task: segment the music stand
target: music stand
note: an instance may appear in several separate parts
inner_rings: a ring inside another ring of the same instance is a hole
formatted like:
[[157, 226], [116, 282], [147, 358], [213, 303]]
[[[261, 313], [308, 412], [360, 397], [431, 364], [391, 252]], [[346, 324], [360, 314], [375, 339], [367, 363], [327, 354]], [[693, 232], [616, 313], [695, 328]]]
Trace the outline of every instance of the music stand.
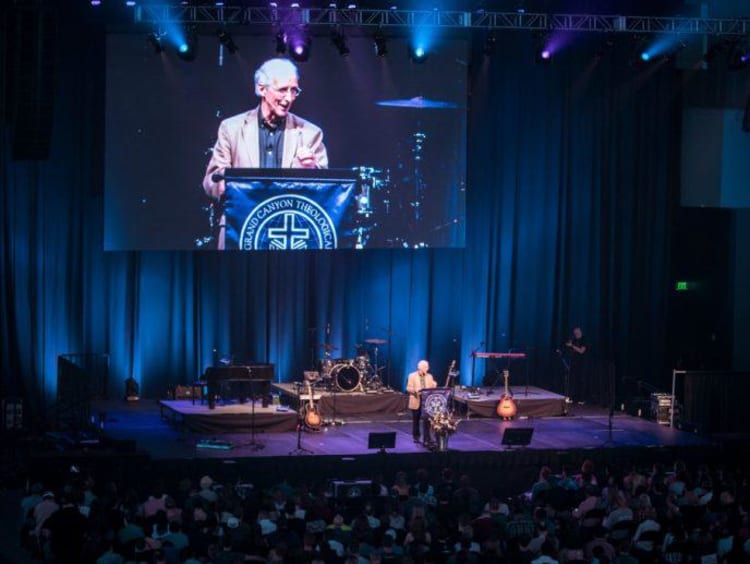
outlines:
[[396, 432], [370, 432], [368, 435], [368, 449], [379, 449], [379, 453], [385, 454], [387, 448], [395, 449], [396, 437]]
[[512, 428], [510, 427], [505, 429], [502, 439], [501, 444], [505, 446], [514, 447], [524, 447], [530, 444], [534, 430], [534, 428], [524, 427], [520, 427]]

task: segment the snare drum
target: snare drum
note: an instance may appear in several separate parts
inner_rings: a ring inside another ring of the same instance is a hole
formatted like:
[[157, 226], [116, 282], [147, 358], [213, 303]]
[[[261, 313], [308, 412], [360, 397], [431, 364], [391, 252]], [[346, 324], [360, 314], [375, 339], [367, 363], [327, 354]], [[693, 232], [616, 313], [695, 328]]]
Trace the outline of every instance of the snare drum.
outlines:
[[361, 387], [362, 375], [359, 369], [355, 365], [349, 364], [339, 364], [333, 367], [331, 371], [331, 377], [338, 389], [344, 392], [352, 392]]

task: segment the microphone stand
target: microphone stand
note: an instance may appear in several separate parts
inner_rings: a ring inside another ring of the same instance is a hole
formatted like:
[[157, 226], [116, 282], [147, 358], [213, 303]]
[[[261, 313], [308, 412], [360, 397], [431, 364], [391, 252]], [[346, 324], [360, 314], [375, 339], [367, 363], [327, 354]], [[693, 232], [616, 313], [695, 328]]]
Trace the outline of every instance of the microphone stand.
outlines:
[[254, 381], [252, 377], [252, 368], [246, 367], [248, 375], [248, 379], [250, 386], [251, 412], [251, 439], [247, 446], [252, 447], [252, 450], [259, 450], [264, 449], [265, 445], [256, 440], [255, 413], [255, 409], [256, 397], [254, 385]]
[[570, 365], [559, 347], [556, 351], [564, 369], [563, 382], [563, 390], [565, 398], [564, 403], [564, 415], [568, 415], [569, 390], [570, 382]]
[[[302, 402], [300, 401], [301, 406], [298, 410], [297, 439], [296, 448], [288, 453], [290, 455], [296, 455], [313, 454], [312, 450], [304, 448], [302, 445], [301, 439], [304, 422]], [[301, 399], [301, 383], [296, 381], [297, 393], [297, 397]], [[312, 389], [311, 390], [310, 394], [313, 394]]]

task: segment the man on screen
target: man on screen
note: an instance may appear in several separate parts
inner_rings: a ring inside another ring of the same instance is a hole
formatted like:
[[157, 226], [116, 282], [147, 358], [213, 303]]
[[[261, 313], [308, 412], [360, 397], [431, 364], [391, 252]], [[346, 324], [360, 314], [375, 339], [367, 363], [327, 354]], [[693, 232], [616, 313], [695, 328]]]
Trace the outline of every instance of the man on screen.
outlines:
[[259, 107], [223, 120], [219, 127], [216, 141], [203, 183], [204, 190], [210, 197], [219, 198], [224, 192], [224, 181], [213, 181], [213, 174], [222, 174], [226, 168], [328, 168], [328, 158], [323, 139], [323, 132], [319, 127], [290, 112], [294, 102], [301, 92], [297, 67], [289, 59], [275, 58], [263, 63], [256, 72], [254, 78], [256, 95], [260, 98]]

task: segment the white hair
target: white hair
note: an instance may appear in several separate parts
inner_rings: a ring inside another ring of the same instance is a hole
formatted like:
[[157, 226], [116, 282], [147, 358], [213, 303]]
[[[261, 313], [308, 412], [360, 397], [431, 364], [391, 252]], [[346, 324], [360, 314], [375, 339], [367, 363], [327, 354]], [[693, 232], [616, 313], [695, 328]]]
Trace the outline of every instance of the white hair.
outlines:
[[256, 71], [254, 77], [256, 95], [260, 97], [262, 95], [259, 88], [261, 86], [268, 86], [272, 84], [274, 80], [282, 82], [292, 78], [299, 79], [299, 74], [296, 65], [288, 59], [282, 58], [276, 58], [265, 61]]
[[424, 360], [420, 360], [417, 365], [418, 370], [423, 370], [421, 369], [428, 370], [429, 370], [429, 365], [428, 361]]

